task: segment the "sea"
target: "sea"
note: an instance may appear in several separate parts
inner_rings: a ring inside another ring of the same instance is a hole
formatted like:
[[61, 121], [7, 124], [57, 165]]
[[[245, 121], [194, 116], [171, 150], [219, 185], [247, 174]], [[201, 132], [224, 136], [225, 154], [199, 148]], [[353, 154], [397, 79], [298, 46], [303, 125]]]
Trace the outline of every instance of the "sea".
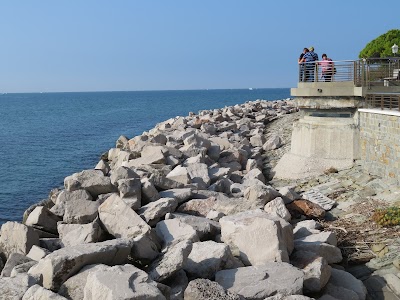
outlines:
[[277, 100], [290, 98], [290, 88], [248, 89], [173, 90], [159, 91], [94, 92], [42, 93], [8, 93], [0, 94], [0, 225], [7, 221], [22, 221], [23, 212], [30, 206], [47, 197], [52, 189], [62, 187], [64, 178], [72, 174], [95, 166], [103, 153], [114, 147], [117, 139], [122, 135], [131, 138], [151, 129], [158, 123], [177, 116], [187, 116], [189, 112], [197, 113], [201, 110], [220, 108], [259, 99], [268, 100]]

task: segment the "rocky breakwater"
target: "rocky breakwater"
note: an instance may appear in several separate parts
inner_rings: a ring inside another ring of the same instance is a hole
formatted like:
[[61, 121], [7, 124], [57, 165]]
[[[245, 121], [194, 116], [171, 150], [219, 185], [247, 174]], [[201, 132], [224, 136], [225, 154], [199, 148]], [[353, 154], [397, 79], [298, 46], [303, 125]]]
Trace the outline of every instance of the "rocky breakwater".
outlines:
[[[282, 146], [280, 135], [267, 134], [265, 126], [284, 115], [298, 112], [290, 99], [278, 101], [256, 101], [171, 119], [157, 125], [154, 129], [131, 139], [121, 136], [113, 149], [104, 154], [95, 168], [65, 177], [64, 188], [51, 191], [49, 198], [29, 208], [25, 213], [23, 223], [7, 222], [1, 227], [0, 236], [0, 299], [315, 299], [365, 299], [366, 293], [363, 284], [349, 273], [331, 267], [342, 260], [334, 232], [323, 231], [316, 221], [309, 220], [292, 224], [291, 210], [303, 203], [311, 205], [307, 200], [299, 201], [292, 187], [283, 187], [278, 190], [269, 185], [262, 171], [263, 158], [271, 151]], [[316, 212], [324, 209], [313, 207]]]

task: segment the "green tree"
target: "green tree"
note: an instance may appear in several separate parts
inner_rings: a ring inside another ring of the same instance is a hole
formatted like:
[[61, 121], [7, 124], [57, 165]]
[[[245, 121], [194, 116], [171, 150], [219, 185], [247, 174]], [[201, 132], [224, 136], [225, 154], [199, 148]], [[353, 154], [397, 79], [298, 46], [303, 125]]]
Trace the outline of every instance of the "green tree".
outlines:
[[359, 58], [370, 58], [389, 57], [393, 56], [392, 49], [393, 44], [400, 45], [400, 30], [396, 29], [387, 31], [389, 32], [381, 35], [367, 44], [363, 50], [359, 54]]

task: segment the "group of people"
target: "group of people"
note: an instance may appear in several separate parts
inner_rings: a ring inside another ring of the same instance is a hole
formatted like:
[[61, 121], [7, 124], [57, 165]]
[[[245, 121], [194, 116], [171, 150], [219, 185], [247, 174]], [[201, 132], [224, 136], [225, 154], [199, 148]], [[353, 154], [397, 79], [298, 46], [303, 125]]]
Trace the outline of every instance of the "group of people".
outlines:
[[300, 81], [309, 82], [314, 82], [315, 73], [317, 66], [321, 66], [321, 78], [326, 82], [332, 81], [333, 74], [335, 73], [335, 69], [333, 61], [327, 57], [327, 54], [322, 54], [322, 61], [319, 61], [318, 54], [314, 52], [314, 47], [312, 46], [308, 48], [304, 48], [298, 60], [300, 67]]

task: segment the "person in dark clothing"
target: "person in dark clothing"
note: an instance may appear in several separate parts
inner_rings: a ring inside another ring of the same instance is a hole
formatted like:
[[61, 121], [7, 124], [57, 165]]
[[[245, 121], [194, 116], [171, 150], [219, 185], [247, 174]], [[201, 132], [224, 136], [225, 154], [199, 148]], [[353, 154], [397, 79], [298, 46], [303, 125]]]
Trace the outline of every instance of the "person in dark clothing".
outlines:
[[306, 77], [306, 81], [311, 82], [315, 81], [314, 80], [314, 76], [315, 70], [316, 65], [315, 62], [318, 61], [318, 57], [317, 53], [314, 52], [314, 47], [312, 46], [308, 48], [309, 52], [305, 53], [303, 57], [304, 63], [305, 61]]
[[300, 56], [298, 60], [299, 68], [299, 81], [301, 82], [305, 81], [306, 77], [305, 70], [305, 66], [303, 58], [305, 53], [309, 52], [308, 48], [304, 48], [302, 54], [301, 52]]

